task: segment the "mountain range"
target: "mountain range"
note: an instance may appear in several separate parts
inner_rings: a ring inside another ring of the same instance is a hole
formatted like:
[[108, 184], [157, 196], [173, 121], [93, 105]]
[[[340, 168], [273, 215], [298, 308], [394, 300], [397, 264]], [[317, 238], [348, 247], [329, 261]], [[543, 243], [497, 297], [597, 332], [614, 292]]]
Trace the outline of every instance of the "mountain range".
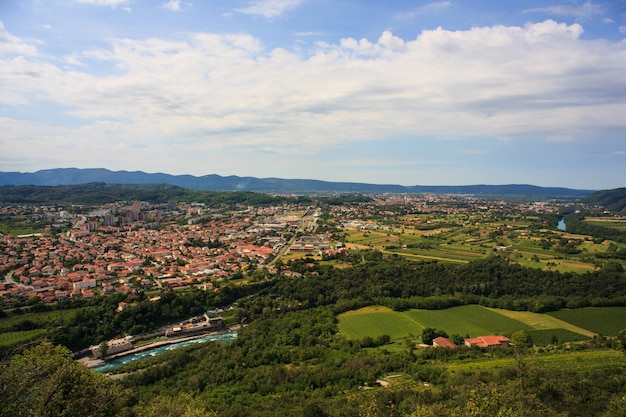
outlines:
[[111, 184], [169, 184], [191, 189], [217, 191], [249, 191], [271, 193], [424, 193], [490, 195], [509, 195], [547, 197], [571, 197], [578, 198], [587, 196], [595, 191], [557, 187], [543, 187], [525, 184], [489, 185], [430, 186], [424, 185], [405, 186], [390, 184], [376, 184], [349, 182], [335, 182], [307, 179], [293, 179], [222, 176], [214, 174], [202, 176], [182, 175], [173, 175], [162, 173], [147, 173], [140, 171], [113, 171], [102, 168], [79, 169], [75, 168], [60, 168], [37, 171], [33, 173], [9, 172], [0, 172], [0, 185], [33, 185], [42, 186], [75, 185], [97, 182]]

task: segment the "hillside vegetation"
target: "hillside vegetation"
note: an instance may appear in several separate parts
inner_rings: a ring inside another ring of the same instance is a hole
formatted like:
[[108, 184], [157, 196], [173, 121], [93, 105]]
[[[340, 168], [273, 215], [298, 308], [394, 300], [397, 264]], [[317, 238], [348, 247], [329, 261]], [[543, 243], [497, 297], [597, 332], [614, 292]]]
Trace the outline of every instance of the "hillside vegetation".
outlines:
[[598, 205], [615, 212], [621, 212], [626, 213], [626, 188], [617, 188], [617, 189], [597, 191], [584, 198], [583, 201], [589, 204]]

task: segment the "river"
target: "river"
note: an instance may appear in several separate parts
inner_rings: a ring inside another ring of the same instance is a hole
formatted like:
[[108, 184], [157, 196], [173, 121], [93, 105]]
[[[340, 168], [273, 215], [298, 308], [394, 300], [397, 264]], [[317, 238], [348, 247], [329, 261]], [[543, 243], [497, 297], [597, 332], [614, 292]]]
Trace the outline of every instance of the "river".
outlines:
[[208, 336], [191, 340], [166, 345], [127, 355], [107, 362], [101, 366], [93, 368], [95, 371], [102, 372], [107, 372], [118, 367], [158, 355], [164, 352], [194, 344], [210, 341], [218, 341], [226, 343], [229, 343], [235, 340], [237, 336], [237, 332], [230, 332], [221, 334]]

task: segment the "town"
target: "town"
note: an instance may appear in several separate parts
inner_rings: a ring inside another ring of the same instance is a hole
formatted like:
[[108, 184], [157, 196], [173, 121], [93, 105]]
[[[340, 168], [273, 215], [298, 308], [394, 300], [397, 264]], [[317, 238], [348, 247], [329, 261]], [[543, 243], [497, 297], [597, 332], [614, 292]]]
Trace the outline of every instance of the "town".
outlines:
[[[386, 237], [386, 242], [403, 240], [399, 229], [442, 231], [444, 226], [436, 224], [434, 219], [452, 215], [474, 225], [479, 220], [512, 213], [526, 213], [535, 214], [556, 213], [563, 204], [542, 202], [522, 203], [481, 199], [471, 196], [437, 195], [378, 195], [359, 203], [306, 206], [298, 204], [269, 207], [240, 206], [227, 210], [199, 204], [179, 204], [175, 202], [160, 205], [145, 202], [119, 203], [79, 210], [72, 208], [73, 214], [61, 206], [21, 206], [0, 208], [0, 216], [34, 218], [42, 227], [42, 232], [22, 235], [6, 234], [0, 237], [0, 270], [5, 278], [0, 283], [0, 299], [4, 308], [38, 302], [51, 303], [69, 297], [92, 298], [97, 295], [156, 290], [164, 287], [178, 289], [194, 286], [207, 291], [217, 290], [216, 283], [227, 279], [240, 278], [262, 268], [265, 274], [299, 275], [281, 260], [301, 256], [321, 256], [370, 247], [359, 242], [355, 234], [376, 233]], [[407, 216], [406, 213], [421, 213], [429, 216], [433, 221]]]

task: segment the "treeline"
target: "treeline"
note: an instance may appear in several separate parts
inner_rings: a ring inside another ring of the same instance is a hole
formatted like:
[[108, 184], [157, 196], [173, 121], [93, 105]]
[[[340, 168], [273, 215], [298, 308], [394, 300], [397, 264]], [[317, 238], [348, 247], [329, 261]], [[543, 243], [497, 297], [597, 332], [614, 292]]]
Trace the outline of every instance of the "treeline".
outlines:
[[298, 203], [309, 204], [311, 200], [305, 197], [297, 198], [273, 196], [268, 194], [249, 192], [217, 192], [193, 190], [166, 184], [119, 184], [91, 183], [90, 184], [53, 186], [0, 186], [0, 204], [61, 204], [94, 205], [104, 204], [119, 201], [144, 201], [156, 204], [164, 204], [169, 201], [190, 202], [197, 202], [209, 204], [230, 206], [240, 204], [261, 206], [288, 203]]
[[566, 224], [567, 232], [577, 234], [587, 235], [591, 236], [596, 240], [601, 242], [605, 240], [610, 240], [622, 243], [626, 243], [626, 233], [617, 229], [609, 227], [601, 226], [584, 221], [585, 217], [589, 213], [578, 213], [567, 215], [564, 219]]
[[535, 312], [554, 311], [563, 308], [576, 308], [588, 306], [603, 306], [626, 305], [626, 283], [623, 272], [610, 268], [579, 274], [525, 268], [502, 257], [495, 256], [475, 261], [465, 265], [454, 265], [435, 262], [418, 263], [394, 256], [386, 258], [376, 251], [369, 251], [346, 256], [345, 260], [354, 262], [354, 267], [341, 269], [321, 266], [312, 261], [295, 260], [290, 263], [290, 269], [303, 274], [305, 278], [282, 277], [274, 281], [256, 297], [240, 301], [239, 305], [240, 315], [248, 317], [261, 317], [268, 308], [288, 309], [292, 306], [312, 307], [330, 306], [338, 313], [367, 305], [382, 304], [397, 310], [413, 308], [442, 309], [465, 304], [477, 304], [514, 310], [525, 310]]

